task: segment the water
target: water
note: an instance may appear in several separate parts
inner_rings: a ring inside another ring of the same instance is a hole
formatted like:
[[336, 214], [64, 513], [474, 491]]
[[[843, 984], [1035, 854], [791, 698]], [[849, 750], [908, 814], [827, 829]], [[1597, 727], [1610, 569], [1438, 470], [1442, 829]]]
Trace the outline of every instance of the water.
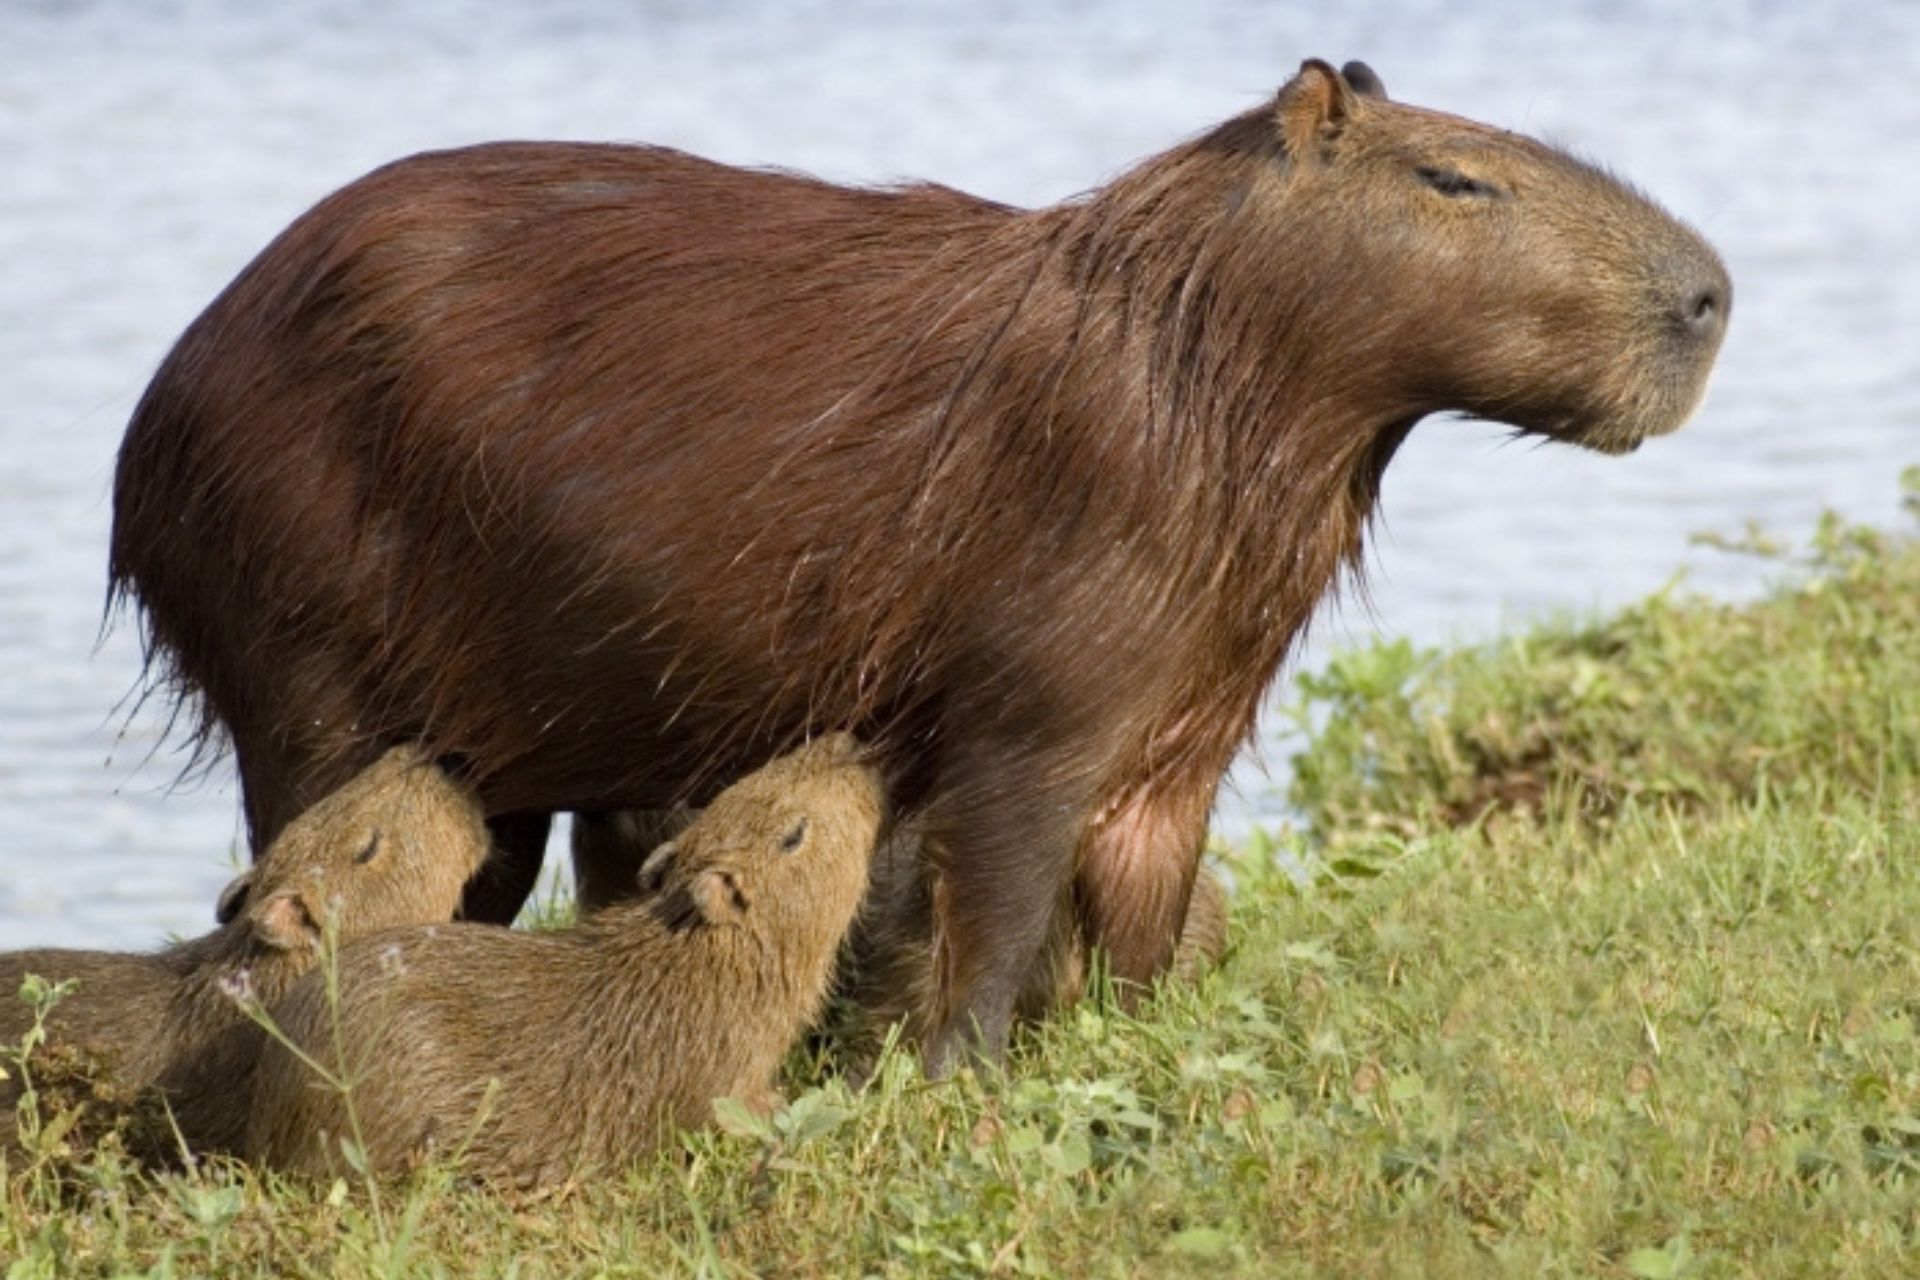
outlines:
[[[112, 459], [128, 411], [173, 336], [269, 237], [316, 198], [382, 161], [419, 149], [511, 136], [652, 140], [737, 162], [780, 163], [851, 181], [927, 176], [1017, 203], [1058, 199], [1268, 94], [1306, 55], [1370, 60], [1395, 96], [1550, 137], [1626, 173], [1718, 243], [1737, 281], [1735, 318], [1713, 391], [1693, 425], [1625, 460], [1501, 443], [1499, 430], [1439, 421], [1420, 429], [1389, 472], [1370, 614], [1347, 610], [1318, 628], [1315, 645], [1389, 632], [1437, 642], [1553, 610], [1616, 604], [1658, 587], [1684, 564], [1699, 588], [1732, 595], [1755, 589], [1754, 566], [1687, 546], [1688, 534], [1756, 519], [1795, 535], [1828, 506], [1866, 520], [1895, 520], [1897, 470], [1920, 457], [1920, 102], [1910, 80], [1920, 52], [1920, 6], [1634, 3], [1486, 6], [1407, 0], [1295, 15], [1306, 6], [998, 1], [904, 5], [745, 3], [333, 4], [323, 14], [245, 0], [0, 3], [0, 715], [0, 947], [71, 943], [133, 947], [205, 926], [239, 838], [235, 796], [227, 771], [169, 794], [179, 759], [160, 743], [161, 710], [115, 713], [138, 668], [136, 637], [123, 625], [98, 648]], [[1258, 769], [1242, 768], [1220, 815], [1229, 826], [1276, 812], [1280, 798]]]

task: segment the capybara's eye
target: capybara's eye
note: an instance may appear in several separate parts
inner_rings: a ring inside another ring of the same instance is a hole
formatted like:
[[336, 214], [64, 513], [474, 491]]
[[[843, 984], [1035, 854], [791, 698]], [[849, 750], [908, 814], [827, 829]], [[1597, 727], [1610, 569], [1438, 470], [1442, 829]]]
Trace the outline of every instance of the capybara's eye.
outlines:
[[380, 832], [375, 832], [364, 847], [353, 859], [356, 864], [363, 865], [372, 861], [377, 855], [381, 842], [381, 836]]
[[805, 840], [807, 829], [807, 820], [803, 817], [780, 839], [780, 850], [784, 853], [791, 853], [797, 850]]
[[1501, 194], [1500, 188], [1493, 184], [1470, 177], [1455, 170], [1432, 166], [1421, 166], [1416, 169], [1417, 176], [1428, 186], [1444, 195], [1456, 197], [1493, 197]]

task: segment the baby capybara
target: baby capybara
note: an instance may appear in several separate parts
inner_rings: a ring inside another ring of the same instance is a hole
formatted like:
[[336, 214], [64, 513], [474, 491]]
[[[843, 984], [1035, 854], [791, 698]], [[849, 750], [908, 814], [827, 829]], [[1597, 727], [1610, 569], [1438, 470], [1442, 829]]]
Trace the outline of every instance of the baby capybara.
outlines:
[[[0, 954], [0, 1043], [18, 1044], [34, 1013], [16, 997], [27, 974], [78, 985], [55, 1005], [47, 1021], [50, 1048], [84, 1055], [93, 1070], [111, 1076], [112, 1093], [127, 1097], [156, 1085], [190, 1150], [234, 1150], [245, 1128], [251, 1075], [261, 1037], [242, 1002], [271, 1003], [313, 966], [328, 928], [342, 941], [392, 926], [451, 918], [466, 883], [489, 853], [488, 834], [475, 797], [411, 748], [397, 748], [291, 822], [257, 863], [221, 896], [219, 929], [148, 955], [45, 949]], [[13, 1137], [19, 1080], [0, 1083], [0, 1141]]]
[[835, 956], [862, 896], [882, 814], [881, 782], [850, 737], [835, 734], [770, 763], [722, 792], [677, 839], [655, 851], [642, 869], [644, 897], [608, 906], [565, 932], [529, 933], [470, 923], [392, 931], [347, 946], [339, 956], [337, 1010], [318, 973], [304, 981], [272, 1012], [289, 1039], [350, 1084], [351, 1102], [277, 1043], [263, 1055], [245, 1147], [251, 1157], [282, 1168], [320, 1172], [344, 1167], [340, 1142], [351, 1137], [375, 1170], [399, 1170], [425, 1154], [462, 1152], [468, 1170], [493, 1182], [546, 1183], [633, 1159], [679, 1128], [703, 1125], [720, 1096], [769, 1106], [779, 1060], [820, 1009]]
[[920, 824], [946, 887], [936, 901], [945, 959], [927, 1059], [938, 1070], [971, 1044], [994, 1054], [1067, 906], [1120, 980], [1148, 981], [1172, 954], [1217, 787], [1315, 606], [1362, 552], [1388, 461], [1422, 418], [1456, 412], [1612, 454], [1679, 427], [1699, 401], [1725, 331], [1732, 285], [1699, 235], [1605, 172], [1531, 138], [1388, 99], [1371, 71], [1314, 60], [1271, 97], [1072, 200], [1026, 210], [934, 185], [861, 190], [642, 146], [511, 142], [423, 154], [388, 165], [327, 197], [278, 236], [184, 332], [136, 407], [116, 464], [111, 577], [143, 610], [157, 679], [198, 696], [201, 729], [231, 738], [256, 849], [309, 799], [364, 764], [369, 735], [421, 741], [468, 762], [508, 854], [468, 898], [472, 918], [508, 921], [535, 878], [551, 813], [698, 806], [731, 779], [822, 728], [855, 731], [883, 764], [894, 809]]

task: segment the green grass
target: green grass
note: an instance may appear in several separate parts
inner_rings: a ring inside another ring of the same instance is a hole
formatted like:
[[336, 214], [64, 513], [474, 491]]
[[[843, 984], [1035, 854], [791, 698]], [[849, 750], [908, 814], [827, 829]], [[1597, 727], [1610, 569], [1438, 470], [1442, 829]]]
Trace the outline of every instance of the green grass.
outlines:
[[[1669, 590], [1611, 616], [1526, 630], [1485, 645], [1423, 652], [1402, 641], [1337, 655], [1324, 673], [1302, 675], [1292, 714], [1309, 732], [1309, 746], [1294, 763], [1294, 798], [1319, 842], [1336, 847], [1381, 832], [1411, 834], [1436, 821], [1459, 823], [1491, 810], [1569, 803], [1599, 821], [1629, 799], [1709, 809], [1790, 781], [1813, 780], [1840, 790], [1872, 789], [1888, 768], [1920, 757], [1920, 572], [1913, 543], [1828, 517], [1805, 553], [1791, 555], [1755, 533], [1723, 547], [1776, 560], [1791, 576], [1759, 606], [1716, 605]], [[1909, 509], [1920, 516], [1920, 467], [1904, 477]]]
[[11, 1279], [97, 1275], [540, 1276], [758, 1275], [1579, 1276], [1908, 1275], [1920, 1237], [1920, 546], [1834, 525], [1775, 595], [1737, 609], [1671, 594], [1601, 621], [1553, 625], [1474, 649], [1427, 655], [1389, 646], [1345, 657], [1302, 690], [1302, 715], [1317, 727], [1297, 777], [1305, 831], [1283, 837], [1322, 869], [1304, 885], [1272, 869], [1272, 840], [1222, 854], [1237, 882], [1229, 958], [1193, 988], [1163, 990], [1133, 1017], [1095, 1001], [1023, 1036], [1004, 1075], [927, 1084], [909, 1056], [889, 1056], [863, 1091], [799, 1054], [789, 1067], [795, 1103], [769, 1123], [741, 1113], [622, 1176], [536, 1198], [484, 1193], [438, 1167], [382, 1188], [289, 1183], [230, 1165], [149, 1175], [106, 1150], [9, 1164], [0, 1211], [0, 1273]]

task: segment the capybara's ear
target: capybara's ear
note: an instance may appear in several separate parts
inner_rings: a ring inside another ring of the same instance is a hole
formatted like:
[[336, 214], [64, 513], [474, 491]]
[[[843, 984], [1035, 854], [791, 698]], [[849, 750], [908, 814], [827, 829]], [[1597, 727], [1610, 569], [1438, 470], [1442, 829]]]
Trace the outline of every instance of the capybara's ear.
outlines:
[[636, 874], [636, 887], [642, 896], [657, 894], [663, 885], [666, 873], [677, 853], [677, 844], [673, 841], [666, 841], [657, 846], [643, 861]]
[[223, 926], [236, 919], [246, 904], [250, 894], [254, 868], [249, 868], [232, 879], [221, 891], [216, 902], [215, 922]]
[[252, 930], [257, 940], [270, 947], [287, 951], [318, 946], [322, 939], [322, 929], [300, 894], [292, 891], [280, 891], [267, 896], [251, 913]]
[[1356, 94], [1382, 100], [1388, 99], [1388, 94], [1381, 79], [1367, 63], [1353, 59], [1341, 67], [1341, 77]]
[[1345, 80], [1327, 63], [1319, 59], [1307, 59], [1302, 65], [1299, 73], [1280, 90], [1276, 108], [1281, 133], [1288, 155], [1295, 160], [1319, 157], [1325, 147], [1344, 127], [1355, 105], [1356, 96]]
[[749, 902], [736, 876], [726, 869], [714, 868], [700, 873], [688, 884], [688, 897], [704, 920], [713, 925], [738, 924], [748, 911]]

